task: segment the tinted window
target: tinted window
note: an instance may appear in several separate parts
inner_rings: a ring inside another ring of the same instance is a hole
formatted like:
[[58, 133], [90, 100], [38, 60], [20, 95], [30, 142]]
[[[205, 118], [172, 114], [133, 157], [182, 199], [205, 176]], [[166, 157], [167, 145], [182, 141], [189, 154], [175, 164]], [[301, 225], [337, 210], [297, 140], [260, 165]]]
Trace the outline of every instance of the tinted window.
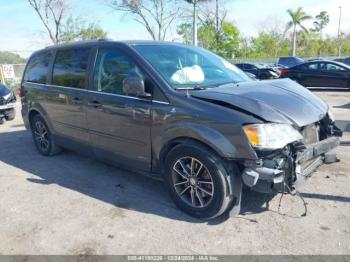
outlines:
[[57, 52], [53, 70], [53, 79], [52, 81], [54, 85], [70, 87], [79, 88], [85, 88], [86, 73], [87, 69], [89, 53], [90, 49], [74, 49], [70, 50], [65, 50]]
[[131, 59], [127, 55], [122, 52], [118, 50], [112, 49], [103, 49], [99, 51], [95, 67], [94, 78], [94, 88], [96, 91], [124, 95], [123, 88], [123, 82], [125, 78], [129, 75], [138, 75], [143, 77], [141, 71]]
[[322, 70], [331, 71], [342, 71], [346, 70], [346, 69], [342, 67], [335, 64], [329, 63], [323, 63], [321, 66]]
[[33, 55], [28, 64], [24, 78], [25, 82], [26, 81], [37, 83], [46, 83], [47, 79], [47, 72], [51, 57], [51, 53], [47, 52], [48, 53], [42, 53]]
[[255, 69], [253, 65], [247, 64], [245, 65], [245, 69], [246, 69], [250, 70]]
[[318, 70], [318, 64], [316, 63], [311, 63], [313, 64], [308, 64], [306, 67], [307, 69], [312, 70]]

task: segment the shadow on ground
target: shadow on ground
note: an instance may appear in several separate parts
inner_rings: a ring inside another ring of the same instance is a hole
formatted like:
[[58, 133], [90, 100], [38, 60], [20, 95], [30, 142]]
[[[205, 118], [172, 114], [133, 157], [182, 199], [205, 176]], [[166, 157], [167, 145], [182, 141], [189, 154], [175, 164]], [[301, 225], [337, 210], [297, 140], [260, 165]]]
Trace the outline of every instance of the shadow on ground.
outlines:
[[[1, 148], [6, 148], [6, 150], [0, 150], [0, 161], [29, 173], [27, 180], [28, 182], [43, 185], [55, 184], [78, 192], [113, 205], [119, 208], [132, 210], [164, 217], [172, 219], [185, 221], [193, 223], [203, 223], [203, 221], [188, 216], [179, 210], [173, 203], [169, 197], [164, 187], [163, 183], [146, 177], [122, 170], [116, 168], [91, 159], [82, 157], [72, 152], [64, 151], [59, 155], [52, 157], [44, 157], [38, 154], [32, 142], [31, 136], [28, 131], [17, 131], [8, 133], [0, 133], [0, 142]], [[254, 214], [267, 211], [266, 202], [270, 200], [273, 196], [249, 191], [245, 191], [243, 195], [241, 214]], [[350, 198], [315, 194], [304, 194], [304, 197], [308, 197], [346, 202], [350, 202]], [[208, 224], [217, 224], [229, 218], [226, 214], [221, 217], [213, 221]]]

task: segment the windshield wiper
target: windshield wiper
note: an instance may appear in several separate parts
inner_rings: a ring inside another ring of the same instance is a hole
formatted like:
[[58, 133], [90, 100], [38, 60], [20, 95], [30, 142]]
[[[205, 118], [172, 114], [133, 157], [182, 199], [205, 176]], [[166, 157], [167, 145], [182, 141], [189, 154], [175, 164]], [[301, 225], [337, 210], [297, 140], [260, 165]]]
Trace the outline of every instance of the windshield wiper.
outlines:
[[181, 90], [187, 91], [192, 90], [190, 91], [195, 90], [193, 91], [200, 90], [205, 90], [208, 88], [199, 86], [195, 86], [193, 87], [176, 87], [175, 90], [178, 90], [183, 91]]

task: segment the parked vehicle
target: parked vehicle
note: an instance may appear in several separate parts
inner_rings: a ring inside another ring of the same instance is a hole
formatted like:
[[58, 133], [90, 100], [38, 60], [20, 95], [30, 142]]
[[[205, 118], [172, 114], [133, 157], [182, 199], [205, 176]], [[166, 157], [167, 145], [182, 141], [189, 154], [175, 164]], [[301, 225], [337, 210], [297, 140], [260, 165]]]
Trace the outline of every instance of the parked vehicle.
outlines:
[[339, 58], [333, 60], [336, 62], [340, 62], [345, 64], [350, 65], [350, 57], [345, 57], [347, 58]]
[[279, 78], [279, 72], [271, 68], [263, 67], [262, 65], [250, 63], [236, 63], [235, 65], [239, 68], [245, 72], [247, 72], [255, 75], [257, 79], [263, 80], [270, 79], [274, 79]]
[[11, 90], [4, 85], [0, 83], [0, 124], [3, 124], [5, 120], [10, 121], [14, 119], [15, 117], [15, 107], [16, 97], [12, 90]]
[[319, 61], [314, 61], [301, 64], [288, 69], [283, 69], [281, 73], [281, 78], [289, 78], [296, 81], [302, 85], [306, 87], [339, 87], [346, 88], [350, 89], [350, 66], [340, 63], [332, 61], [321, 60]]
[[281, 65], [287, 68], [289, 68], [305, 62], [304, 60], [298, 57], [290, 56], [288, 57], [281, 57], [278, 59], [276, 64]]
[[239, 213], [243, 183], [256, 191], [269, 192], [287, 187], [292, 188], [299, 186], [323, 161], [327, 153], [339, 144], [340, 131], [334, 124], [326, 102], [291, 80], [254, 81], [232, 64], [205, 49], [173, 43], [146, 41], [111, 42], [107, 41], [88, 41], [50, 47], [34, 53], [28, 61], [21, 86], [22, 115], [26, 127], [32, 131], [34, 143], [41, 154], [47, 156], [55, 155], [64, 147], [140, 173], [163, 179], [172, 198], [178, 207], [192, 216], [207, 219], [214, 218], [228, 211], [232, 215]]
[[248, 77], [255, 81], [257, 81], [258, 80], [254, 74], [248, 72], [244, 72]]

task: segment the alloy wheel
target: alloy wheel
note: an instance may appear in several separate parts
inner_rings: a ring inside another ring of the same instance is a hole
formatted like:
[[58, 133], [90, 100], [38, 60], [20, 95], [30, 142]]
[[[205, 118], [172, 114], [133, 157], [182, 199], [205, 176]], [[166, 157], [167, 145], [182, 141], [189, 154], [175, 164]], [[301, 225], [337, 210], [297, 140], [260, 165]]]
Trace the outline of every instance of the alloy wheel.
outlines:
[[46, 127], [41, 121], [37, 121], [35, 124], [34, 134], [37, 144], [40, 148], [43, 151], [47, 151], [49, 147], [49, 143], [48, 132]]
[[197, 208], [202, 208], [208, 206], [212, 200], [214, 195], [214, 185], [212, 177], [206, 166], [201, 162], [199, 160], [192, 157], [183, 157], [175, 162], [173, 166], [173, 170], [172, 175], [174, 188], [180, 198], [186, 203], [192, 207]]

